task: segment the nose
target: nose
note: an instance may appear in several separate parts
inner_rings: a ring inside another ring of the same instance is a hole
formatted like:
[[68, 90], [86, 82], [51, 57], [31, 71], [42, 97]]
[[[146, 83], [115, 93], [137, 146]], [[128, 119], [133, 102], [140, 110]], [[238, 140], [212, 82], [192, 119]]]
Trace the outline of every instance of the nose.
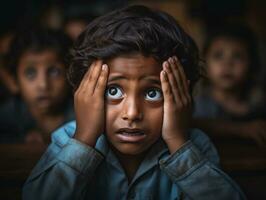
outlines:
[[130, 122], [141, 121], [143, 118], [143, 113], [141, 103], [136, 97], [126, 97], [125, 101], [124, 99], [123, 112], [122, 116], [123, 120], [125, 120]]
[[228, 68], [232, 67], [232, 66], [234, 63], [234, 58], [233, 57], [228, 55], [228, 56], [225, 57], [223, 61], [224, 62], [224, 66], [228, 67]]
[[47, 75], [44, 73], [40, 73], [38, 77], [38, 88], [41, 90], [47, 90], [49, 85], [49, 80], [47, 79], [49, 79]]

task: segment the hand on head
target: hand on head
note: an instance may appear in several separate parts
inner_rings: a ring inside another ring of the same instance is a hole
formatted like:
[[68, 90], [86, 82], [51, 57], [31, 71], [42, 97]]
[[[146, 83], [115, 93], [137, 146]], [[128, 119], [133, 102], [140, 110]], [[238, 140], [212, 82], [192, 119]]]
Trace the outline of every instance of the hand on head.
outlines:
[[[180, 63], [176, 57], [172, 57], [163, 63], [163, 69], [160, 75], [161, 85], [164, 99], [163, 108], [163, 115], [162, 136], [169, 148], [171, 152], [173, 152], [180, 148], [182, 144], [186, 141], [186, 132], [191, 112], [191, 97], [189, 91], [189, 82], [186, 78], [184, 71]], [[102, 61], [98, 60], [93, 63], [92, 64], [83, 79], [75, 94], [74, 100], [77, 124], [77, 130], [76, 128], [75, 138], [91, 146], [94, 146], [98, 138], [103, 132], [105, 124], [104, 119], [105, 119], [104, 102], [104, 95], [108, 79], [108, 68], [106, 64], [103, 65]]]
[[163, 63], [163, 70], [160, 76], [164, 98], [164, 112], [162, 132], [162, 137], [165, 141], [171, 153], [174, 152], [178, 149], [185, 143], [186, 139], [186, 130], [187, 130], [191, 112], [191, 106], [192, 100], [189, 91], [189, 82], [186, 78], [184, 71], [178, 59], [174, 56], [169, 58], [168, 60]]
[[95, 144], [98, 138], [103, 131], [104, 123], [104, 94], [107, 82], [108, 76], [108, 68], [106, 64], [99, 60], [93, 62], [86, 73], [74, 95], [74, 104], [76, 116], [77, 126], [75, 136], [75, 138], [93, 147]]

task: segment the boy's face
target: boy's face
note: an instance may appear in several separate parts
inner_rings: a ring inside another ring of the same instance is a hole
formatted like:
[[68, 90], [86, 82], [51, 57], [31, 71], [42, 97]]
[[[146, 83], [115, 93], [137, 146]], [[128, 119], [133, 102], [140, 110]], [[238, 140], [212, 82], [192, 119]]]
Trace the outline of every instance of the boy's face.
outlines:
[[124, 57], [117, 57], [106, 62], [109, 67], [109, 74], [108, 83], [105, 95], [106, 97], [106, 134], [111, 145], [116, 150], [123, 154], [130, 155], [135, 155], [143, 153], [154, 143], [158, 140], [161, 134], [163, 115], [163, 95], [161, 90], [160, 75], [162, 68], [154, 58], [150, 57], [144, 57], [141, 55], [131, 55]]
[[44, 50], [46, 51], [36, 52], [28, 51], [23, 54], [19, 60], [17, 74], [18, 85], [19, 85], [21, 95], [29, 107], [36, 109], [40, 112], [45, 112], [50, 111], [58, 107], [66, 97], [67, 91], [67, 85], [65, 75], [65, 67], [62, 62], [60, 62], [55, 51], [49, 50]]
[[229, 89], [238, 88], [243, 82], [246, 78], [248, 69], [249, 61], [248, 52], [247, 54], [246, 46], [242, 43], [233, 39], [222, 37], [215, 39], [211, 45], [206, 57], [208, 74], [210, 80], [214, 86], [224, 89]]

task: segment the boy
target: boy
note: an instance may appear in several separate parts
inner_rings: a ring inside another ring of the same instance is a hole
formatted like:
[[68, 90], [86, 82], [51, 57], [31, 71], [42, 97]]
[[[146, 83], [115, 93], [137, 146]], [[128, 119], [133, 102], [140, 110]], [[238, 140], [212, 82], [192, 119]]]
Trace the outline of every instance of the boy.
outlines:
[[0, 131], [2, 136], [5, 133], [10, 135], [13, 134], [13, 138], [9, 136], [5, 142], [17, 142], [21, 140], [26, 140], [26, 142], [34, 142], [48, 143], [50, 139], [50, 133], [68, 121], [73, 120], [73, 107], [71, 101], [69, 101], [69, 86], [66, 77], [66, 63], [64, 59], [71, 42], [65, 35], [59, 32], [36, 28], [31, 30], [18, 31], [14, 39], [11, 44], [10, 51], [8, 57], [8, 68], [19, 89], [19, 95], [9, 99], [0, 106]]
[[[76, 122], [71, 122], [54, 133], [52, 137], [52, 143], [38, 164], [25, 184], [23, 194], [24, 199], [182, 199], [245, 199], [237, 187], [225, 174], [216, 167], [217, 162], [217, 154], [213, 146], [204, 134], [195, 130], [187, 131], [187, 121], [189, 117], [191, 101], [190, 92], [198, 76], [198, 51], [191, 39], [169, 15], [151, 10], [142, 6], [135, 6], [112, 12], [93, 21], [79, 37], [73, 52], [73, 57], [70, 69], [69, 79], [75, 90], [74, 100], [76, 116]], [[190, 81], [185, 79], [184, 69]]]

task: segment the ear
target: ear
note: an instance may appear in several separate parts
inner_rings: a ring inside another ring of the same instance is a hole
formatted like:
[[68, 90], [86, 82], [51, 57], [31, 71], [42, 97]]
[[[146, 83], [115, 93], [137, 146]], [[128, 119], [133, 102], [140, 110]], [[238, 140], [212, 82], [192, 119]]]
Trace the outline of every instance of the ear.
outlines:
[[0, 78], [2, 81], [2, 82], [9, 91], [11, 94], [15, 95], [19, 93], [19, 86], [17, 81], [15, 77], [10, 74], [6, 69], [2, 68], [0, 68]]

